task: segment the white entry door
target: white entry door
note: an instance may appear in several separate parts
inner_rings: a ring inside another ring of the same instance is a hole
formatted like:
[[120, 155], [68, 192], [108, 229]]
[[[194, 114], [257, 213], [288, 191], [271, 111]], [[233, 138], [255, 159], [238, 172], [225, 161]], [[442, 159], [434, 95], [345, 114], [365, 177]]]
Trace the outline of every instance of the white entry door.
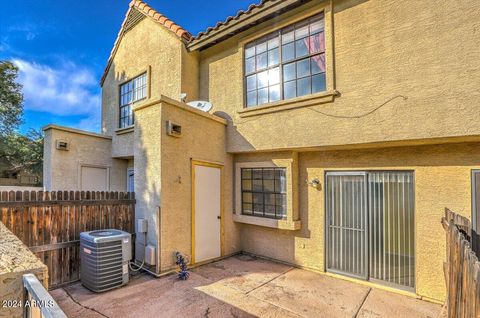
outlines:
[[221, 189], [222, 167], [213, 165], [194, 162], [192, 166], [193, 170], [193, 218], [194, 223], [192, 228], [194, 241], [192, 254], [194, 263], [210, 260], [221, 256], [221, 194]]

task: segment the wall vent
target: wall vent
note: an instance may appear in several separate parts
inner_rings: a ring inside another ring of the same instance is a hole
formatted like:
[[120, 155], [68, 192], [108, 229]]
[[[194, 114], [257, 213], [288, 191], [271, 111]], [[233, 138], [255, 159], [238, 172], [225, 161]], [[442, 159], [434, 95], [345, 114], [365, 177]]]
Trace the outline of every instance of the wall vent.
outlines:
[[175, 137], [180, 137], [182, 133], [182, 129], [181, 125], [176, 124], [170, 121], [167, 121], [167, 135]]
[[56, 149], [59, 150], [68, 151], [69, 149], [69, 143], [67, 141], [63, 140], [56, 140]]

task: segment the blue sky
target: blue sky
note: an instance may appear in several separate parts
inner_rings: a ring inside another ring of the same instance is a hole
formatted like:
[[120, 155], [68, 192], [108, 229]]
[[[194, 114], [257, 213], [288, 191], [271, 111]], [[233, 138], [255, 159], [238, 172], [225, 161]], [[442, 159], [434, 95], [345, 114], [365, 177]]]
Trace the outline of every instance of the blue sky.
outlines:
[[[130, 0], [41, 0], [10, 0], [3, 4], [0, 14], [0, 60], [12, 60], [20, 69], [19, 81], [24, 85], [25, 106], [24, 123], [20, 130], [24, 132], [31, 128], [39, 128], [47, 124], [52, 123], [94, 131], [100, 131], [100, 88], [98, 83], [129, 4]], [[148, 0], [148, 4], [194, 34], [200, 32], [253, 3], [260, 0], [211, 0], [207, 1], [189, 0]]]

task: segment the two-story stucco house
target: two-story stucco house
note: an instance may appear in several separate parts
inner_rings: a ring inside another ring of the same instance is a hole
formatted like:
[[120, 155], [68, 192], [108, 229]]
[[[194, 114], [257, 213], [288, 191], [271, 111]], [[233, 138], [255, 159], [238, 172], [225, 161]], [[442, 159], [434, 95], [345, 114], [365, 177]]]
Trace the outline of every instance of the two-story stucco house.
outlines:
[[[443, 263], [445, 259], [445, 234], [439, 222], [445, 207], [475, 219], [480, 210], [475, 201], [480, 192], [480, 122], [480, 2], [476, 0], [447, 1], [385, 0], [265, 0], [194, 36], [140, 0], [131, 3], [102, 77], [102, 131], [98, 134], [52, 125], [46, 127], [44, 180], [47, 190], [91, 190], [136, 191], [136, 218], [148, 219], [146, 243], [138, 236], [136, 261], [144, 260], [144, 244], [156, 255], [146, 263], [159, 274], [173, 269], [175, 250], [188, 255], [192, 263], [201, 263], [243, 251], [331, 275], [436, 301], [443, 301], [445, 294]], [[208, 101], [214, 106], [207, 113], [186, 104], [198, 100]]]

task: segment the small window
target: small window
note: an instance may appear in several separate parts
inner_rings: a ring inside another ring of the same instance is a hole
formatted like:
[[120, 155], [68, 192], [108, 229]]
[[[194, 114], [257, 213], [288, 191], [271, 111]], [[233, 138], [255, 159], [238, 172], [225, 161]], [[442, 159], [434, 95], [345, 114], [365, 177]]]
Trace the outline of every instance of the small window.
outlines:
[[286, 218], [286, 168], [241, 168], [241, 190], [242, 214], [275, 219], [282, 219]]
[[133, 103], [146, 98], [147, 92], [147, 74], [145, 73], [121, 85], [120, 86], [120, 106], [119, 127], [122, 128], [128, 127], [134, 124], [134, 118], [132, 108]]
[[257, 40], [247, 44], [245, 48], [245, 83], [246, 107], [251, 107], [277, 101], [326, 91], [325, 62], [324, 16], [323, 13], [274, 32]]

